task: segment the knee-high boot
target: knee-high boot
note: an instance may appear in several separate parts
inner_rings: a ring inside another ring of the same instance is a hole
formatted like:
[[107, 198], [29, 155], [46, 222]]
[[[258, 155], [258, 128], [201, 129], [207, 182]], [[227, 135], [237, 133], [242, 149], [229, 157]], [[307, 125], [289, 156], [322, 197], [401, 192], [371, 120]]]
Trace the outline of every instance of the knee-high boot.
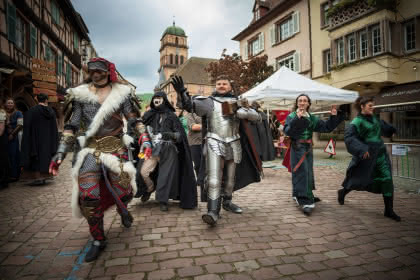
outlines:
[[384, 212], [384, 216], [392, 219], [399, 222], [401, 219], [393, 210], [393, 195], [391, 196], [383, 196], [385, 208]]
[[207, 201], [208, 207], [208, 213], [203, 215], [202, 218], [204, 222], [210, 225], [214, 225], [216, 224], [218, 219], [219, 219], [219, 215], [221, 207], [221, 197], [220, 197], [216, 199], [212, 199], [208, 198], [208, 203]]
[[343, 188], [339, 190], [338, 191], [338, 201], [340, 205], [344, 205], [345, 199], [345, 197], [351, 190]]

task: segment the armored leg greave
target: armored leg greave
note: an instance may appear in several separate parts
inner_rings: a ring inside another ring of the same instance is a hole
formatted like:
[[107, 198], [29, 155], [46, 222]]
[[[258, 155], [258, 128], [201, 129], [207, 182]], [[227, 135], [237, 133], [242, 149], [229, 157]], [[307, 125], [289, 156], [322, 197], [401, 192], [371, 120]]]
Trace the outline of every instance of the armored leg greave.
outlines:
[[104, 222], [103, 224], [104, 211], [99, 200], [80, 200], [79, 202], [82, 213], [85, 218], [86, 218], [89, 225], [89, 229], [92, 236], [95, 240], [101, 241], [106, 239], [104, 233]]

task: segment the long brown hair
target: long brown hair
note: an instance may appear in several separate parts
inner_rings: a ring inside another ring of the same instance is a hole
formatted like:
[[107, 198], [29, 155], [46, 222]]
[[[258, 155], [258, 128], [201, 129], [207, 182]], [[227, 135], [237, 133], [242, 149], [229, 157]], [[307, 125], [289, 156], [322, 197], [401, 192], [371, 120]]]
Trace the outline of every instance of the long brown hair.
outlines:
[[311, 105], [311, 101], [310, 97], [306, 94], [302, 93], [303, 94], [298, 95], [295, 101], [295, 105], [294, 106], [293, 111], [296, 111], [298, 107], [298, 99], [303, 96], [305, 96], [308, 100], [309, 105], [307, 109], [308, 113]]

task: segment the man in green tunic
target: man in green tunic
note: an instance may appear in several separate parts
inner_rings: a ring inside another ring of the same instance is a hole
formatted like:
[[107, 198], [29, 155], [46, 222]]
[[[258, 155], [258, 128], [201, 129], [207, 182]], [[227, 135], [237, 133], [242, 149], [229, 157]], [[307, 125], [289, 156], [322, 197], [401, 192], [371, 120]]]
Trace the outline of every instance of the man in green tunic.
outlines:
[[348, 152], [354, 155], [347, 170], [346, 177], [342, 185], [344, 187], [338, 191], [338, 202], [343, 206], [345, 197], [351, 190], [362, 190], [374, 193], [382, 193], [385, 206], [384, 216], [388, 217], [396, 221], [402, 220], [393, 210], [393, 197], [394, 189], [392, 177], [391, 164], [383, 141], [381, 136], [390, 137], [396, 132], [395, 128], [374, 116], [373, 112], [374, 108], [373, 97], [359, 97], [355, 103], [355, 107], [360, 113], [356, 116], [346, 130], [345, 135], [345, 142]]

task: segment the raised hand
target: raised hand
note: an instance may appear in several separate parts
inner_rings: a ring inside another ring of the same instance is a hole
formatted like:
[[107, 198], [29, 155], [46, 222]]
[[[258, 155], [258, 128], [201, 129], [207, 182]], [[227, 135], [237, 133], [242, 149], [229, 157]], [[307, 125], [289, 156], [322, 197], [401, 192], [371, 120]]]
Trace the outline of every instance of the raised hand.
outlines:
[[337, 105], [332, 105], [331, 108], [331, 115], [337, 115]]
[[175, 90], [178, 94], [181, 94], [186, 91], [183, 80], [181, 76], [174, 76], [170, 81]]

